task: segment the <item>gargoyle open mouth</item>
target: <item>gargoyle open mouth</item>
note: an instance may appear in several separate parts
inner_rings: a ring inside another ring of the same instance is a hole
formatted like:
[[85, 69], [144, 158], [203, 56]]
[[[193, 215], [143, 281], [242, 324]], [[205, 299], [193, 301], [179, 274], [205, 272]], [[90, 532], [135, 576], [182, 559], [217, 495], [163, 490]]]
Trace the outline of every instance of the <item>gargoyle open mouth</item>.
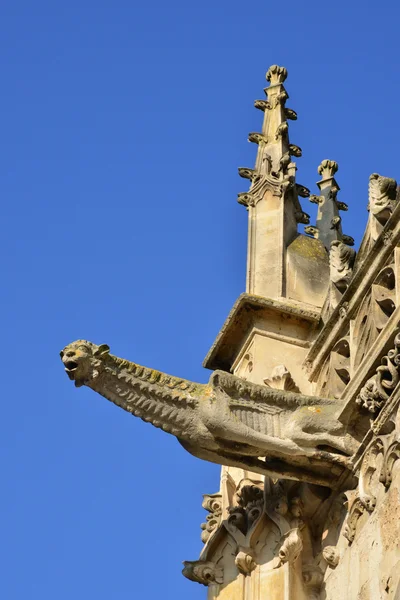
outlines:
[[65, 370], [68, 372], [66, 373], [75, 371], [78, 366], [78, 363], [74, 361], [68, 361], [65, 363]]

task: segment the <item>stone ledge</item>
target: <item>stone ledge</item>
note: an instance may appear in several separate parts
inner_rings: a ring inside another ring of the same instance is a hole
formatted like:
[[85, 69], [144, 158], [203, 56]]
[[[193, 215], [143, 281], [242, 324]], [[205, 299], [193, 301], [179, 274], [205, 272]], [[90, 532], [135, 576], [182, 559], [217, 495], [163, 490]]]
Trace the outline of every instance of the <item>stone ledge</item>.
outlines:
[[256, 317], [268, 321], [273, 313], [281, 315], [301, 321], [306, 322], [312, 330], [317, 326], [320, 318], [320, 312], [315, 309], [288, 299], [276, 300], [254, 295], [242, 293], [232, 308], [215, 341], [203, 362], [203, 366], [211, 370], [219, 369], [229, 372], [242, 344], [249, 334], [255, 322]]

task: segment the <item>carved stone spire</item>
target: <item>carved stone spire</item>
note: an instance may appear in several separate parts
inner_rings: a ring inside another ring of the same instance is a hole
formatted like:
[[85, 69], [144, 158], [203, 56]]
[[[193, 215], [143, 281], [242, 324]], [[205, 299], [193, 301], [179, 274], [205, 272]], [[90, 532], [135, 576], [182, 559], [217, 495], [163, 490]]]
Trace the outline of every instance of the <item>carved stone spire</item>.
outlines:
[[297, 236], [297, 223], [309, 223], [309, 216], [303, 212], [299, 202], [298, 196], [308, 197], [310, 192], [306, 187], [297, 185], [295, 181], [296, 166], [291, 156], [301, 157], [301, 148], [289, 142], [289, 131], [288, 120], [296, 120], [297, 116], [294, 110], [286, 108], [286, 102], [289, 96], [283, 84], [287, 76], [287, 69], [273, 64], [267, 72], [266, 78], [270, 85], [264, 89], [268, 100], [257, 100], [254, 105], [265, 113], [261, 132], [253, 132], [249, 134], [249, 141], [258, 145], [255, 169], [239, 168], [239, 175], [251, 181], [250, 191], [239, 194], [238, 201], [249, 210], [249, 237], [247, 279], [247, 292], [272, 298], [281, 298], [286, 296], [286, 248]]
[[305, 232], [319, 239], [325, 246], [329, 253], [330, 265], [330, 278], [329, 313], [334, 309], [350, 282], [356, 253], [350, 246], [355, 245], [352, 237], [343, 234], [339, 211], [347, 211], [347, 205], [337, 199], [337, 195], [340, 188], [334, 176], [338, 170], [338, 165], [335, 161], [324, 159], [318, 167], [318, 172], [321, 176], [321, 180], [317, 184], [320, 190], [320, 195], [310, 195], [310, 201], [318, 205], [316, 226], [305, 227]]
[[338, 170], [338, 164], [334, 161], [326, 159], [321, 162], [318, 168], [318, 172], [321, 176], [321, 180], [317, 182], [320, 191], [320, 195], [314, 195], [310, 196], [310, 201], [314, 203], [318, 204], [318, 210], [316, 226], [312, 226], [305, 229], [305, 232], [321, 240], [329, 252], [332, 241], [341, 241], [350, 246], [354, 245], [354, 240], [349, 236], [344, 235], [342, 231], [341, 218], [338, 211], [347, 211], [348, 207], [345, 203], [338, 201], [337, 195], [340, 188], [334, 176]]

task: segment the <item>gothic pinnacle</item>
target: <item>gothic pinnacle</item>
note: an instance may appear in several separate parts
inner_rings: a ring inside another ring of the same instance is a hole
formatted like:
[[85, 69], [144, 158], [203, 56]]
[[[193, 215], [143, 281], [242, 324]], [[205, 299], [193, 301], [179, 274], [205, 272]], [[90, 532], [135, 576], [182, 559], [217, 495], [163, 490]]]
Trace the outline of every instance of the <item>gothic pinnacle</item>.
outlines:
[[319, 238], [324, 244], [327, 250], [330, 251], [332, 241], [340, 241], [348, 245], [354, 245], [354, 239], [343, 234], [342, 229], [342, 220], [339, 214], [339, 210], [347, 210], [347, 205], [337, 200], [337, 195], [340, 189], [334, 177], [338, 169], [338, 164], [334, 161], [326, 159], [321, 162], [318, 168], [318, 172], [321, 176], [321, 180], [317, 184], [320, 190], [320, 196], [312, 195], [309, 197], [310, 201], [318, 205], [318, 210], [316, 226], [306, 228], [305, 232]]

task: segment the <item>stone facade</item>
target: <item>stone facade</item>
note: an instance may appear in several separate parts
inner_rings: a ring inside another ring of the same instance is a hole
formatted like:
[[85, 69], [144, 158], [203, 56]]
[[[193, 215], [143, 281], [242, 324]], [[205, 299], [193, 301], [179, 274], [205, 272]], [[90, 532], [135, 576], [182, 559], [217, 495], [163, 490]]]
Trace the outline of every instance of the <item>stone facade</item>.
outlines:
[[[240, 176], [250, 181], [249, 191], [238, 194], [238, 202], [246, 207], [249, 219], [247, 289], [236, 302], [203, 364], [214, 372], [207, 386], [182, 380], [111, 355], [109, 347], [80, 340], [66, 346], [60, 354], [67, 373], [77, 386], [85, 385], [128, 412], [176, 436], [185, 449], [200, 458], [222, 465], [219, 491], [204, 495], [205, 522], [201, 525], [202, 552], [198, 558], [184, 563], [183, 575], [207, 588], [207, 600], [375, 600], [400, 599], [400, 310], [400, 205], [396, 180], [373, 173], [369, 179], [368, 224], [357, 255], [351, 237], [343, 233], [341, 214], [348, 206], [338, 198], [337, 163], [329, 159], [320, 162], [317, 194], [296, 182], [296, 166], [292, 157], [301, 157], [301, 149], [289, 141], [289, 121], [298, 118], [294, 110], [287, 108], [286, 69], [275, 65], [267, 71], [266, 99], [254, 103], [264, 113], [261, 131], [249, 134], [249, 140], [258, 146], [255, 168], [239, 168]], [[312, 226], [299, 201], [305, 198], [318, 205], [316, 224]], [[306, 224], [305, 234], [298, 233], [298, 223]]]

